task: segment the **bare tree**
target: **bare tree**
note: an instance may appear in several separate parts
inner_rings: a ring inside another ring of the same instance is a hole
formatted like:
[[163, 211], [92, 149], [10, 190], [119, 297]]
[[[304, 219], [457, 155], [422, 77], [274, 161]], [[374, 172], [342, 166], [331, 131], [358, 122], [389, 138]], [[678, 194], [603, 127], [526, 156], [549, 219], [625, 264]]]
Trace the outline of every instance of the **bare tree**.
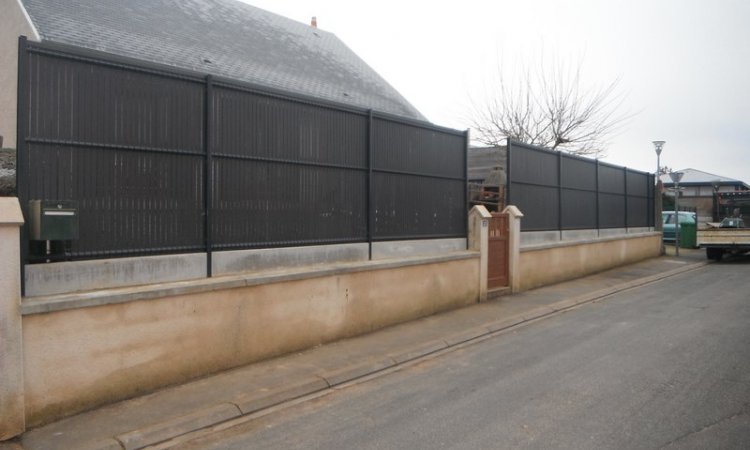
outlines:
[[573, 154], [582, 155], [604, 156], [608, 140], [626, 123], [631, 116], [621, 112], [624, 96], [621, 92], [619, 78], [603, 87], [584, 88], [581, 78], [582, 62], [572, 70], [567, 70], [561, 63], [547, 70], [542, 62], [535, 71], [528, 64], [522, 67], [521, 75], [509, 80], [499, 68], [494, 82], [494, 93], [488, 95], [479, 102], [472, 100], [472, 109], [469, 120], [475, 133], [474, 139], [486, 145], [494, 146], [503, 144], [506, 138], [525, 143], [566, 151]]

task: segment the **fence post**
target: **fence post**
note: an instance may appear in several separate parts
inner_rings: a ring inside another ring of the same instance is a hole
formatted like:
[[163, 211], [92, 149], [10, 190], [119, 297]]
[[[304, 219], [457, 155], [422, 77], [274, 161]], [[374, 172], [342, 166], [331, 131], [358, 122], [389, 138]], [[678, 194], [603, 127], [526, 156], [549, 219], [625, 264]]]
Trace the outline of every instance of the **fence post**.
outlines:
[[557, 153], [558, 178], [557, 182], [558, 200], [558, 223], [559, 237], [560, 241], [564, 241], [563, 230], [563, 212], [562, 189], [562, 180], [563, 176], [562, 161], [562, 151], [558, 150]]
[[511, 171], [511, 139], [508, 137], [506, 145], [506, 175], [505, 198], [505, 205], [510, 205], [511, 199], [512, 172]]
[[373, 137], [373, 131], [374, 121], [372, 108], [368, 112], [367, 139], [367, 230], [368, 252], [368, 259], [372, 260], [373, 235], [374, 229], [373, 200], [374, 196], [373, 179], [374, 142]]
[[[463, 160], [464, 164], [464, 179], [463, 183], [464, 189], [464, 205], [463, 210], [466, 211], [470, 203], [470, 198], [468, 178], [468, 153], [470, 145], [470, 130], [466, 129], [464, 132], [464, 156]], [[468, 247], [468, 239], [467, 241], [467, 249]], [[468, 229], [467, 234], [468, 236]]]
[[492, 216], [484, 205], [475, 205], [469, 212], [468, 246], [470, 250], [479, 251], [480, 255], [479, 286], [479, 302], [483, 302], [487, 300], [488, 283], [488, 263], [489, 259], [488, 255], [489, 247], [489, 221]]
[[627, 167], [623, 167], [624, 179], [624, 219], [625, 231], [626, 235], [629, 231], [628, 214], [628, 191], [627, 176], [628, 174]]
[[596, 220], [597, 237], [601, 236], [600, 209], [600, 190], [599, 179], [600, 165], [598, 157], [595, 161], [595, 176], [596, 200], [595, 211], [596, 215], [595, 222]]
[[516, 206], [509, 205], [502, 212], [509, 215], [508, 226], [509, 231], [508, 242], [508, 265], [509, 286], [512, 293], [518, 292], [520, 285], [520, 247], [521, 225], [521, 220], [524, 215]]
[[0, 441], [6, 440], [25, 432], [24, 380], [22, 334], [22, 318], [20, 309], [21, 293], [21, 264], [19, 231], [24, 222], [18, 199], [13, 197], [0, 197], [0, 293], [0, 365]]
[[212, 173], [212, 148], [213, 104], [213, 92], [212, 75], [207, 75], [205, 79], [204, 132], [204, 145], [205, 159], [204, 170], [205, 174], [204, 179], [204, 241], [206, 256], [206, 277], [212, 277], [212, 219], [211, 215], [213, 190], [212, 187], [213, 180]]
[[[27, 102], [29, 89], [28, 70], [28, 59], [27, 36], [20, 36], [18, 42], [18, 68], [17, 103], [16, 117], [17, 123], [16, 148], [16, 195], [24, 212], [28, 206], [29, 186], [29, 169], [28, 152], [26, 138], [28, 125]], [[25, 295], [25, 268], [28, 258], [29, 248], [27, 227], [21, 225], [20, 236], [20, 253], [18, 257], [20, 264], [21, 295]]]

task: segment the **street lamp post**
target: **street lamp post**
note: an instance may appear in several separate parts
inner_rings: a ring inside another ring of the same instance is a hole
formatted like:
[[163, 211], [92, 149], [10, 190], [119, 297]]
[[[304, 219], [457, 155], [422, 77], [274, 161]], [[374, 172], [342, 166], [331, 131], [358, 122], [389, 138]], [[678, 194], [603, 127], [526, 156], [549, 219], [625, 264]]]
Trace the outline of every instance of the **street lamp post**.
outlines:
[[[657, 157], [656, 184], [654, 195], [655, 199], [655, 219], [654, 221], [655, 231], [662, 231], [663, 228], [662, 223], [662, 194], [660, 174], [660, 155], [665, 141], [653, 141], [654, 146]], [[661, 240], [660, 254], [663, 255], [665, 251], [663, 240]]]
[[684, 174], [683, 172], [670, 172], [670, 177], [674, 183], [675, 201], [675, 256], [679, 257], [680, 237], [680, 229], [679, 206], [679, 196], [680, 192], [679, 187], [679, 183], [682, 178]]

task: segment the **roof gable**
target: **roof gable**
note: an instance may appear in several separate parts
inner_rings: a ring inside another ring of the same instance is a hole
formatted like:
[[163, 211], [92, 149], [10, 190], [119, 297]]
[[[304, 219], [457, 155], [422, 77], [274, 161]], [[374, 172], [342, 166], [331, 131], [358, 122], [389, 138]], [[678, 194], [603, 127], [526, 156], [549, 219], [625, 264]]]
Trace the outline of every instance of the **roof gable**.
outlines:
[[42, 40], [62, 43], [220, 76], [420, 120], [426, 119], [390, 85], [333, 34], [234, 0], [21, 0]]

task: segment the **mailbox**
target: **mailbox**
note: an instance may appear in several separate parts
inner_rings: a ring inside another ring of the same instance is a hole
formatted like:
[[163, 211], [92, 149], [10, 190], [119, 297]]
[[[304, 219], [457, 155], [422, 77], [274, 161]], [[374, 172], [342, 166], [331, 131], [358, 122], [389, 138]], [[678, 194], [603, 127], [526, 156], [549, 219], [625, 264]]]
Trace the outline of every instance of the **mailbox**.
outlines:
[[55, 241], [65, 241], [78, 239], [79, 233], [79, 216], [77, 202], [71, 201], [31, 200], [29, 204], [30, 240]]

